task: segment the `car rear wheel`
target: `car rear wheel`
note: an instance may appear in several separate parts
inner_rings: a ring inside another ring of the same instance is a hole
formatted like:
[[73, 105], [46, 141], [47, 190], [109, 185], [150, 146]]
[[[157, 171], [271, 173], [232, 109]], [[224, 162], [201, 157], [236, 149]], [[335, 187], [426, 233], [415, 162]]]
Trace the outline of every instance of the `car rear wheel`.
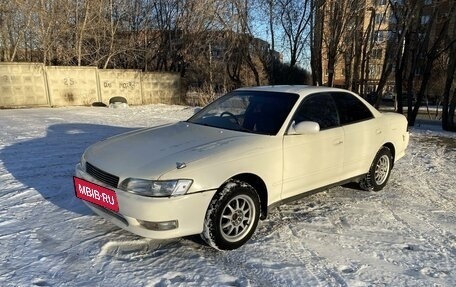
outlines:
[[393, 158], [390, 149], [386, 147], [382, 147], [378, 152], [368, 172], [365, 177], [361, 180], [360, 184], [361, 188], [367, 190], [380, 191], [386, 184], [389, 178], [393, 164]]
[[252, 186], [244, 182], [235, 180], [227, 182], [220, 191], [215, 195], [210, 204], [206, 214], [204, 229], [201, 235], [208, 245], [217, 249], [224, 250], [230, 250], [235, 249], [241, 246], [251, 238], [257, 226], [260, 213], [260, 204], [258, 194]]
[[109, 104], [118, 103], [123, 103], [127, 104], [127, 99], [123, 97], [119, 96], [117, 96], [110, 98], [109, 103]]

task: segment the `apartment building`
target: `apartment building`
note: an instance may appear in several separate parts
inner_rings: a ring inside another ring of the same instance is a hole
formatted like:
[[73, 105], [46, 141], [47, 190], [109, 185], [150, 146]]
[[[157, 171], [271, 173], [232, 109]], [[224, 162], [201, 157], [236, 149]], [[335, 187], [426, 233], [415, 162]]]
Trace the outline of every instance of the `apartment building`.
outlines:
[[[401, 20], [392, 12], [400, 10], [397, 5], [411, 5], [409, 0], [328, 0], [322, 2], [324, 11], [322, 54], [323, 84], [339, 87], [349, 88], [365, 95], [374, 92], [377, 88], [383, 70], [388, 41], [394, 34]], [[422, 31], [426, 31], [426, 25], [432, 25], [430, 31], [430, 37], [434, 37], [442, 23], [448, 20], [448, 9], [452, 0], [419, 0], [417, 7], [421, 9], [419, 13], [420, 17], [419, 21], [422, 26]], [[384, 94], [394, 93], [394, 66], [384, 88]], [[415, 74], [419, 78], [422, 68], [422, 63], [417, 62]], [[331, 49], [333, 58], [331, 60]], [[333, 44], [335, 39], [337, 43]]]

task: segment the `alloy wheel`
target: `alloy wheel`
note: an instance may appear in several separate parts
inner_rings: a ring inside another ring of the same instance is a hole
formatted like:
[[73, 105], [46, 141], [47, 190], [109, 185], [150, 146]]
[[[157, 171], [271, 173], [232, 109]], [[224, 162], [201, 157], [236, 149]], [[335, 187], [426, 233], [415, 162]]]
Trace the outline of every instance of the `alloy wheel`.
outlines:
[[241, 239], [248, 234], [253, 225], [252, 224], [255, 217], [255, 209], [253, 200], [249, 196], [241, 194], [235, 197], [230, 200], [223, 209], [221, 218], [219, 223], [222, 236], [226, 241], [233, 242], [237, 241]]
[[384, 183], [388, 176], [390, 167], [390, 159], [387, 155], [383, 155], [378, 159], [377, 164], [375, 170], [375, 184], [380, 185]]

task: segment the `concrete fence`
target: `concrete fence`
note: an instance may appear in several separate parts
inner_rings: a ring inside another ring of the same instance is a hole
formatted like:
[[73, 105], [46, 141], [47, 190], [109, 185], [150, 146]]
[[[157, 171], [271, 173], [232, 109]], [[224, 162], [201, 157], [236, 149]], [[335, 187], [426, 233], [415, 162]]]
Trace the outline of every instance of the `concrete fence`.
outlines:
[[136, 70], [101, 70], [95, 67], [79, 67], [45, 66], [39, 63], [10, 63], [0, 62], [0, 107], [43, 106], [60, 106], [89, 105], [95, 102], [102, 102], [109, 105], [109, 98], [120, 96], [126, 98], [129, 104], [136, 105], [158, 103], [176, 104], [181, 102], [181, 80], [179, 75], [171, 73], [146, 73]]

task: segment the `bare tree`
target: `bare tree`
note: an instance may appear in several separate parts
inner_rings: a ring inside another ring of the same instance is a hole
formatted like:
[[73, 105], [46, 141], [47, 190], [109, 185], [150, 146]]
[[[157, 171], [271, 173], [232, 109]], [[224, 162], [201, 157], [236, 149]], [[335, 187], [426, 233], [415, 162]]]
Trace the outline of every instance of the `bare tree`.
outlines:
[[269, 80], [270, 84], [274, 84], [274, 70], [275, 54], [274, 56], [275, 48], [275, 43], [274, 22], [275, 15], [274, 10], [274, 1], [272, 0], [266, 0], [267, 2], [267, 8], [269, 25], [269, 29], [271, 37], [271, 47], [269, 57], [267, 62], [266, 67], [268, 67], [269, 73], [268, 72], [269, 77]]
[[82, 56], [83, 50], [83, 45], [86, 28], [88, 24], [90, 15], [90, 11], [92, 8], [90, 5], [91, 1], [84, 1], [81, 6], [81, 10], [79, 7], [79, 1], [77, 1], [76, 11], [77, 15], [76, 20], [76, 26], [77, 30], [76, 37], [76, 45], [77, 65], [81, 67], [81, 63], [83, 55]]
[[[33, 13], [36, 8], [36, 2], [28, 0], [18, 0], [13, 3], [10, 1], [4, 1], [5, 3], [0, 10], [0, 43], [3, 43], [3, 57], [5, 61], [15, 61], [18, 53], [20, 49], [25, 52], [27, 45], [26, 33], [29, 30], [33, 23]], [[26, 58], [25, 54], [21, 57]]]
[[361, 11], [360, 2], [356, 0], [343, 0], [339, 1], [333, 0], [327, 0], [324, 7], [326, 15], [324, 25], [326, 25], [326, 29], [323, 29], [324, 36], [323, 37], [325, 46], [327, 62], [328, 86], [334, 86], [334, 77], [337, 60], [341, 53], [341, 49], [342, 39], [346, 33], [348, 25], [351, 23], [351, 19]]
[[[456, 15], [455, 8], [453, 7], [449, 16], [451, 28], [447, 30], [448, 32], [448, 39], [449, 43], [448, 50], [448, 59], [446, 79], [443, 92], [442, 119], [442, 129], [450, 131], [456, 131], [455, 111], [456, 109], [456, 85], [455, 87], [454, 82], [456, 71]], [[451, 89], [453, 89], [453, 94], [451, 97]], [[453, 2], [453, 6], [456, 5]]]
[[278, 1], [270, 0], [257, 0], [258, 8], [253, 12], [258, 14], [258, 18], [253, 21], [263, 24], [265, 28], [263, 31], [269, 36], [270, 48], [268, 53], [257, 51], [258, 57], [261, 62], [263, 66], [263, 69], [267, 72], [267, 76], [269, 84], [275, 84], [275, 66], [278, 59], [276, 55], [276, 36], [279, 32], [280, 27], [278, 27], [279, 11], [278, 12], [279, 3]]
[[[451, 2], [448, 14], [450, 16], [437, 26], [437, 15], [441, 14], [444, 10], [448, 9], [443, 6], [437, 6], [433, 8], [432, 14], [426, 23], [421, 23], [427, 25], [422, 36], [418, 35], [420, 41], [418, 45], [419, 48], [417, 56], [412, 63], [419, 63], [418, 62], [418, 57], [424, 58], [424, 62], [421, 68], [421, 74], [419, 86], [416, 97], [416, 101], [411, 112], [409, 108], [408, 117], [409, 125], [414, 125], [421, 104], [425, 95], [435, 60], [443, 53], [453, 46], [456, 39], [452, 39], [451, 41], [446, 41], [445, 42], [450, 21], [456, 17], [456, 3]], [[414, 64], [412, 64], [411, 72], [414, 72]], [[409, 87], [411, 87], [413, 83], [409, 83]]]
[[290, 66], [292, 67], [296, 65], [304, 49], [309, 36], [310, 36], [310, 25], [312, 17], [311, 10], [311, 1], [309, 0], [298, 1], [288, 0], [278, 0], [280, 15], [280, 22], [284, 33], [285, 41], [287, 44], [288, 51], [290, 55]]
[[[359, 87], [355, 86], [363, 96], [366, 92], [367, 81], [370, 79], [371, 74], [370, 67], [371, 63], [378, 61], [382, 56], [383, 49], [385, 50], [383, 63], [379, 81], [376, 92], [377, 96], [376, 103], [378, 105], [384, 88], [389, 78], [392, 68], [390, 60], [391, 58], [391, 47], [388, 47], [388, 43], [391, 43], [391, 38], [389, 35], [386, 40], [386, 45], [383, 41], [377, 42], [379, 33], [383, 33], [386, 31], [381, 28], [389, 24], [388, 13], [390, 5], [389, 4], [382, 10], [378, 10], [373, 7], [366, 7], [368, 12], [370, 12], [367, 29], [363, 32], [362, 39], [363, 43], [362, 47], [361, 56]], [[373, 76], [378, 78], [378, 75]]]
[[[47, 65], [63, 65], [96, 66], [100, 68], [132, 68], [136, 69], [179, 72], [191, 84], [208, 85], [211, 90], [229, 89], [243, 85], [259, 85], [275, 79], [270, 73], [274, 67], [274, 60], [278, 58], [274, 50], [277, 38], [276, 33], [283, 33], [282, 29], [277, 29], [280, 18], [278, 11], [279, 4], [284, 4], [287, 10], [283, 10], [283, 23], [290, 23], [287, 40], [294, 41], [292, 62], [296, 63], [305, 44], [304, 30], [299, 28], [297, 35], [294, 27], [303, 27], [308, 24], [296, 22], [295, 16], [301, 14], [291, 9], [299, 2], [287, 0], [276, 1], [268, 0], [232, 0], [226, 1], [214, 0], [17, 0], [3, 0], [0, 6], [0, 61], [22, 61], [33, 60], [42, 62]], [[272, 46], [272, 50], [267, 42], [257, 38], [258, 23], [263, 20], [257, 13], [261, 9], [267, 10]], [[309, 16], [310, 10], [303, 14]], [[262, 8], [261, 4], [268, 5]]]
[[[419, 18], [420, 2], [416, 0], [412, 0], [406, 5], [395, 5], [390, 1], [391, 6], [395, 25], [392, 28], [392, 35], [394, 36], [389, 39], [385, 61], [384, 70], [386, 68], [390, 70], [395, 66], [395, 88], [396, 94], [397, 112], [403, 114], [403, 80], [405, 71], [409, 61], [409, 56], [412, 51], [411, 46], [413, 32], [412, 31], [412, 27], [417, 26], [417, 22]], [[411, 95], [408, 101], [411, 111]]]
[[225, 51], [227, 55], [226, 62], [227, 73], [236, 86], [240, 86], [243, 85], [241, 74], [243, 71], [243, 67], [247, 67], [253, 75], [256, 85], [260, 85], [261, 81], [259, 72], [251, 52], [257, 51], [257, 48], [250, 24], [250, 16], [249, 14], [250, 8], [248, 0], [232, 0], [226, 2], [224, 9], [217, 12], [218, 18], [223, 30], [227, 31], [226, 36], [230, 39], [225, 46]]
[[312, 81], [314, 85], [323, 85], [322, 64], [322, 58], [323, 36], [323, 25], [325, 17], [325, 4], [326, 0], [313, 0], [311, 3], [311, 9], [313, 13], [311, 29], [311, 63], [312, 77]]
[[120, 27], [124, 12], [126, 8], [121, 1], [120, 3], [115, 3], [115, 0], [108, 0], [109, 2], [106, 6], [107, 21], [106, 21], [106, 40], [103, 42], [108, 42], [108, 48], [106, 52], [103, 68], [106, 69], [111, 61], [112, 57], [125, 51], [120, 45], [116, 45], [117, 41], [116, 40], [118, 35], [118, 31]]
[[65, 0], [57, 0], [53, 1], [45, 0], [39, 0], [39, 5], [34, 13], [36, 13], [36, 26], [38, 27], [37, 38], [38, 48], [41, 53], [41, 59], [44, 64], [69, 64], [71, 60], [70, 60], [75, 54], [69, 51], [73, 47], [74, 23], [69, 23], [68, 19], [75, 18], [70, 14], [69, 1]]

